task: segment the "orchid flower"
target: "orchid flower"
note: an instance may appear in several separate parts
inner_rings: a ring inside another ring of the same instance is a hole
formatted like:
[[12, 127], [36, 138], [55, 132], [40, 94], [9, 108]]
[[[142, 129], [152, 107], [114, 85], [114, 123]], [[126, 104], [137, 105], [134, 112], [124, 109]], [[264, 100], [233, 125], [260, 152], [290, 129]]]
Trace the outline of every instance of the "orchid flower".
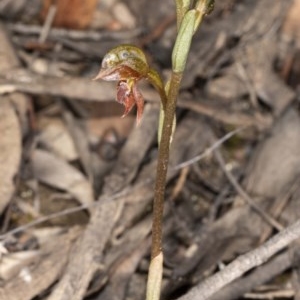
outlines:
[[121, 45], [112, 49], [104, 56], [99, 73], [94, 79], [95, 80], [102, 79], [108, 81], [118, 81], [117, 87], [116, 100], [125, 106], [123, 117], [127, 115], [136, 104], [137, 108], [137, 124], [139, 124], [143, 113], [144, 105], [144, 99], [136, 84], [143, 79], [148, 80], [158, 91], [163, 98], [162, 102], [166, 102], [166, 97], [163, 86], [162, 80], [157, 72], [149, 67], [146, 57], [142, 50], [135, 46], [129, 45]]

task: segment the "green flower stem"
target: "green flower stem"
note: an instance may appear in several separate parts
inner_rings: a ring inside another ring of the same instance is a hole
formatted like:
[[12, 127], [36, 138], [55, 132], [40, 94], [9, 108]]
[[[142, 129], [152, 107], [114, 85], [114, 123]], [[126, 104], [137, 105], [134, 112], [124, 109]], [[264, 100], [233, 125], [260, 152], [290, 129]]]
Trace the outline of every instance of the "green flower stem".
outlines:
[[178, 73], [172, 72], [171, 78], [168, 90], [167, 100], [165, 108], [161, 108], [164, 112], [164, 116], [158, 155], [156, 178], [155, 187], [153, 207], [152, 234], [151, 256], [151, 260], [149, 268], [147, 285], [146, 300], [159, 300], [160, 296], [163, 268], [162, 236], [162, 228], [164, 205], [164, 201], [166, 181], [169, 159], [170, 143], [174, 128], [174, 120], [176, 108], [177, 98], [183, 73]]
[[[173, 51], [173, 69], [170, 81], [167, 90], [167, 102], [164, 109], [164, 115], [163, 124], [159, 146], [155, 188], [153, 208], [152, 242], [151, 257], [153, 259], [162, 252], [162, 221], [163, 217], [164, 201], [166, 180], [169, 158], [170, 143], [173, 131], [173, 124], [174, 120], [178, 94], [188, 53], [190, 48], [191, 41], [194, 31], [194, 26], [196, 14], [194, 10], [188, 12], [182, 22], [175, 44]], [[181, 49], [184, 52], [182, 55]], [[182, 41], [188, 41], [186, 43]]]
[[[152, 236], [151, 257], [151, 261], [149, 269], [146, 300], [159, 300], [160, 295], [163, 267], [162, 234], [162, 229], [164, 205], [166, 182], [169, 158], [171, 139], [173, 135], [174, 127], [174, 121], [177, 99], [182, 78], [193, 35], [200, 24], [204, 15], [209, 13], [214, 2], [213, 0], [199, 0], [195, 8], [197, 8], [187, 11], [189, 4], [189, 0], [176, 0], [177, 8], [177, 24], [179, 28], [177, 38], [173, 49], [172, 58], [172, 74], [170, 80], [162, 93], [161, 85], [157, 83], [158, 76], [154, 73], [150, 73], [149, 79], [156, 87], [161, 96], [163, 114], [161, 114], [161, 120], [163, 120], [162, 130], [160, 124], [159, 129], [159, 147], [157, 167], [154, 197], [153, 208]], [[165, 91], [166, 89], [167, 97], [165, 97]]]
[[177, 73], [173, 71], [171, 77], [168, 93], [168, 100], [164, 112], [164, 118], [159, 147], [155, 188], [153, 207], [152, 236], [151, 261], [149, 268], [147, 287], [146, 300], [159, 300], [160, 294], [163, 269], [162, 235], [162, 228], [164, 205], [164, 201], [166, 181], [169, 159], [170, 143], [174, 128], [173, 126], [176, 108], [177, 98], [183, 73]]
[[153, 215], [152, 238], [152, 244], [151, 255], [152, 259], [158, 255], [159, 255], [162, 250], [162, 225], [164, 202], [166, 179], [167, 172], [169, 159], [170, 141], [172, 133], [173, 122], [175, 114], [177, 99], [178, 94], [182, 77], [182, 73], [177, 73], [173, 72], [171, 78], [168, 99], [166, 107], [162, 131], [162, 137], [160, 143], [158, 157], [157, 170], [157, 174], [155, 186], [155, 190], [153, 208]]
[[167, 97], [164, 86], [163, 87], [163, 82], [158, 72], [153, 69], [150, 69], [147, 74], [147, 78], [149, 81], [154, 87], [158, 92], [160, 96], [162, 104], [164, 110], [166, 109]]

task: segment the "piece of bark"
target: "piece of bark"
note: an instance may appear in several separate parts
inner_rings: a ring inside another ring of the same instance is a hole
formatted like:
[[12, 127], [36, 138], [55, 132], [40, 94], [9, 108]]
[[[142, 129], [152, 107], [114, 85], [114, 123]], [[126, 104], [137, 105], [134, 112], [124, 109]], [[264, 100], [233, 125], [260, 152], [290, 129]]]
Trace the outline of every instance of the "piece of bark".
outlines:
[[251, 291], [258, 286], [264, 284], [288, 269], [292, 266], [292, 260], [289, 251], [285, 251], [284, 253], [279, 255], [273, 259], [263, 265], [259, 267], [255, 270], [249, 275], [239, 279], [226, 286], [222, 289], [209, 298], [209, 300], [232, 300], [237, 299], [241, 297], [246, 293]]

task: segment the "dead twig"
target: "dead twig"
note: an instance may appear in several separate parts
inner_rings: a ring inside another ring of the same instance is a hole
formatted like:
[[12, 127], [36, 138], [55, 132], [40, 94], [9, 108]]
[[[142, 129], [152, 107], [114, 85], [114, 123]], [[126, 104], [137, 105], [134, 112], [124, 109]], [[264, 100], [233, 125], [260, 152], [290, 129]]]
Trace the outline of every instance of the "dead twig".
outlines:
[[285, 299], [292, 299], [290, 298], [296, 299], [292, 297], [296, 296], [295, 295], [295, 292], [291, 289], [284, 289], [282, 290], [275, 291], [256, 293], [248, 293], [244, 295], [245, 299]]
[[274, 228], [276, 228], [276, 230], [281, 231], [284, 227], [277, 221], [271, 216], [262, 209], [259, 206], [244, 190], [236, 180], [229, 170], [225, 167], [225, 162], [219, 150], [217, 149], [214, 150], [215, 156], [221, 167], [225, 175], [239, 195], [261, 216], [264, 220]]
[[[141, 28], [134, 29], [127, 31], [106, 31], [98, 32], [100, 31], [80, 30], [75, 30], [61, 29], [53, 28], [49, 33], [49, 38], [55, 39], [56, 38], [60, 38], [76, 40], [85, 40], [100, 41], [108, 38], [114, 40], [124, 40], [133, 38], [137, 36], [142, 32]], [[11, 23], [6, 26], [12, 31], [19, 34], [28, 35], [40, 35], [43, 30], [43, 27], [35, 25], [17, 24]]]
[[56, 14], [57, 8], [55, 5], [51, 5], [48, 11], [48, 13], [41, 31], [39, 37], [38, 42], [40, 43], [44, 43], [46, 40], [48, 36], [51, 29], [52, 24]]
[[233, 136], [238, 133], [247, 128], [245, 127], [240, 127], [230, 132], [225, 135], [220, 139], [215, 142], [212, 146], [208, 147], [205, 151], [191, 159], [179, 164], [173, 168], [176, 170], [181, 169], [193, 164], [199, 161], [205, 157], [211, 154], [216, 149]]
[[[274, 218], [278, 218], [285, 207], [286, 207], [292, 196], [299, 186], [299, 179], [297, 178], [294, 182], [289, 188], [288, 191], [282, 196], [281, 194], [274, 202], [273, 208], [272, 206], [270, 210], [270, 211], [273, 217]], [[272, 233], [272, 228], [270, 227], [263, 232], [260, 239], [259, 244], [263, 243]]]
[[249, 252], [246, 254], [239, 257], [219, 272], [210, 277], [192, 289], [186, 294], [177, 300], [206, 300], [215, 293], [232, 281], [240, 277], [246, 272], [255, 267], [259, 266], [265, 262], [271, 257], [286, 247], [300, 237], [300, 220], [299, 220], [273, 237], [265, 243], [254, 250]]
[[183, 189], [185, 182], [186, 182], [190, 167], [186, 167], [181, 170], [180, 175], [176, 183], [174, 189], [173, 187], [172, 193], [170, 197], [170, 201], [174, 201], [177, 197], [182, 189]]
[[249, 275], [243, 278], [237, 280], [231, 284], [226, 286], [213, 296], [208, 299], [210, 300], [232, 300], [237, 299], [246, 293], [251, 291], [256, 287], [264, 283], [269, 281], [278, 275], [290, 268], [292, 264], [292, 260], [289, 251], [285, 251], [284, 253], [279, 255], [273, 259], [269, 262], [258, 268]]

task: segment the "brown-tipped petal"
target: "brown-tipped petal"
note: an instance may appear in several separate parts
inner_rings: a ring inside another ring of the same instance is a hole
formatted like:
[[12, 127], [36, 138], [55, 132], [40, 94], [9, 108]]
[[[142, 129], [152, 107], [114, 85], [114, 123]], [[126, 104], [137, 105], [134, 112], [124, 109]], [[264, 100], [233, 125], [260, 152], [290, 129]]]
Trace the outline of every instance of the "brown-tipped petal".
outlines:
[[142, 95], [135, 84], [134, 86], [133, 84], [133, 88], [132, 90], [136, 105], [137, 105], [137, 113], [136, 120], [138, 126], [141, 120], [144, 108], [144, 99]]

